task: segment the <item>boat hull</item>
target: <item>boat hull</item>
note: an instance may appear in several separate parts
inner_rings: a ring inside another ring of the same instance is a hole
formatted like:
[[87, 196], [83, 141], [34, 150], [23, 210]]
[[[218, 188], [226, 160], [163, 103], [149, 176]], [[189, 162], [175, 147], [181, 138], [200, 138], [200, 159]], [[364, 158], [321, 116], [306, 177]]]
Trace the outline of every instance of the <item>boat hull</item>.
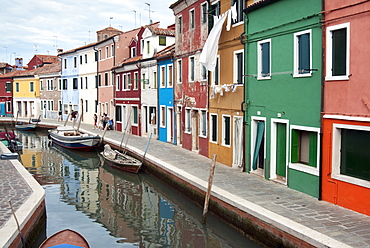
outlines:
[[138, 173], [140, 170], [142, 163], [138, 160], [127, 155], [123, 155], [127, 157], [128, 157], [127, 162], [121, 160], [119, 163], [118, 160], [109, 158], [103, 154], [105, 153], [103, 152], [100, 153], [100, 154], [104, 160], [105, 163], [110, 166], [116, 169], [127, 172], [134, 173]]
[[61, 133], [55, 130], [53, 130], [48, 132], [52, 141], [57, 144], [63, 147], [76, 150], [85, 151], [90, 151], [94, 148], [97, 147], [100, 141], [100, 136], [65, 136]]
[[15, 125], [15, 127], [17, 130], [21, 130], [28, 131], [35, 130], [37, 125], [38, 124], [23, 124], [21, 125]]
[[89, 244], [83, 236], [77, 232], [69, 229], [66, 229], [61, 231], [54, 234], [44, 241], [40, 246], [40, 248], [44, 248], [49, 247], [60, 245], [65, 245], [62, 247], [71, 247], [75, 246], [79, 247], [88, 248], [90, 247]]

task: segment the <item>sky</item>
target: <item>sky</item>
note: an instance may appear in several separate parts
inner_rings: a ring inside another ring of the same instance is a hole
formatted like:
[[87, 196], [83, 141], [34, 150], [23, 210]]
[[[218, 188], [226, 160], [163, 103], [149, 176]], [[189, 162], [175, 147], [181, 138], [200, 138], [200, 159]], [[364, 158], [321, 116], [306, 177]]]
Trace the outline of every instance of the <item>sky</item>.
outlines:
[[15, 58], [23, 58], [23, 64], [26, 65], [35, 54], [50, 55], [57, 55], [57, 49], [62, 49], [66, 51], [91, 43], [96, 42], [96, 31], [103, 29], [110, 26], [123, 31], [128, 31], [144, 25], [149, 24], [149, 17], [154, 22], [160, 22], [159, 28], [165, 28], [175, 22], [173, 11], [168, 7], [177, 0], [60, 0], [16, 0], [10, 1], [0, 0], [1, 5], [0, 10], [0, 62], [6, 62], [12, 65], [15, 65]]

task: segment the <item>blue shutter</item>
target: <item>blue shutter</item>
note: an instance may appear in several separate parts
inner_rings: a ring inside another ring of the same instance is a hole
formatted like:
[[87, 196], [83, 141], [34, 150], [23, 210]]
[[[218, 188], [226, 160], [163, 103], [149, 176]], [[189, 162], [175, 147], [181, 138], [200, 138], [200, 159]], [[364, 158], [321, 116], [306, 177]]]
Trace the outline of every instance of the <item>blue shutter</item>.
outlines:
[[310, 67], [310, 36], [307, 32], [307, 34], [303, 34], [298, 37], [298, 43], [299, 55], [298, 53], [299, 61], [298, 68], [299, 74], [309, 73], [311, 68]]
[[270, 43], [268, 42], [261, 44], [261, 49], [262, 57], [261, 55], [262, 61], [261, 60], [262, 65], [262, 69], [261, 74], [262, 72], [262, 77], [266, 77], [270, 76]]

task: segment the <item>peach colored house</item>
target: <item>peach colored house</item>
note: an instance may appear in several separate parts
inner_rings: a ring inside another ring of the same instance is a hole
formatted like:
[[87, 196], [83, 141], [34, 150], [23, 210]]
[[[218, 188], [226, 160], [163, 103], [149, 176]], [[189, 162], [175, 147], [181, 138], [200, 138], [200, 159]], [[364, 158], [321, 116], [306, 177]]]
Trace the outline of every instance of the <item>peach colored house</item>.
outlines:
[[349, 209], [365, 214], [370, 215], [370, 172], [369, 168], [370, 160], [369, 150], [370, 144], [370, 90], [368, 86], [368, 75], [370, 47], [365, 41], [370, 38], [370, 31], [368, 27], [370, 16], [366, 13], [370, 12], [370, 2], [357, 0], [326, 0], [325, 4], [324, 19], [325, 69], [323, 118], [322, 169], [322, 199]]

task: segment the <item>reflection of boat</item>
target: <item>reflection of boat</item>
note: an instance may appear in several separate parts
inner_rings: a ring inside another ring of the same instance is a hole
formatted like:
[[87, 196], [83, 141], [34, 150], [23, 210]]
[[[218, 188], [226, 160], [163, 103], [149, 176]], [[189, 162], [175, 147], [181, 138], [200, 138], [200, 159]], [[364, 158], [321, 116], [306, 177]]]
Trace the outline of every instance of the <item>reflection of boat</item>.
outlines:
[[88, 152], [76, 150], [67, 149], [56, 144], [53, 144], [51, 148], [61, 154], [68, 160], [82, 167], [89, 169], [94, 169], [98, 168], [100, 164], [100, 160], [99, 157], [96, 152]]
[[90, 134], [80, 132], [70, 127], [66, 127], [64, 126], [62, 127], [58, 127], [57, 129], [49, 130], [49, 136], [52, 140], [52, 141], [61, 146], [66, 148], [79, 150], [82, 151], [89, 151], [91, 150], [99, 144], [101, 137], [98, 135], [88, 135]]
[[82, 235], [75, 231], [69, 229], [65, 229], [54, 234], [45, 240], [40, 246], [40, 248], [53, 247], [57, 247], [74, 248], [72, 247], [88, 248], [90, 247], [88, 243], [84, 237]]
[[104, 147], [104, 151], [100, 153], [101, 155], [104, 159], [107, 164], [113, 167], [123, 171], [134, 173], [138, 173], [141, 167], [142, 163], [142, 162], [126, 154], [124, 154], [116, 150], [111, 149], [111, 148], [107, 143]]
[[0, 141], [10, 150], [14, 152], [17, 151], [21, 151], [23, 148], [23, 146], [21, 142], [19, 142], [18, 138], [15, 134], [14, 132], [6, 131], [4, 132], [0, 132]]

